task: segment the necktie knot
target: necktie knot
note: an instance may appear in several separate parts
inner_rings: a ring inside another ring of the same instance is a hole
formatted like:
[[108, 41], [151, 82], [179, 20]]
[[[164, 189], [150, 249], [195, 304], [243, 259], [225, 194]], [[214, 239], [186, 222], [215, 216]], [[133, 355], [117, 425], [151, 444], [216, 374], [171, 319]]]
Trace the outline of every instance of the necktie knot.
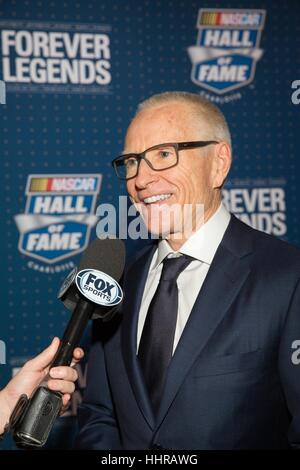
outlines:
[[193, 258], [187, 255], [182, 255], [178, 257], [169, 257], [164, 259], [163, 262], [163, 267], [161, 276], [160, 280], [163, 281], [170, 281], [175, 282], [180, 274], [190, 263], [193, 259]]

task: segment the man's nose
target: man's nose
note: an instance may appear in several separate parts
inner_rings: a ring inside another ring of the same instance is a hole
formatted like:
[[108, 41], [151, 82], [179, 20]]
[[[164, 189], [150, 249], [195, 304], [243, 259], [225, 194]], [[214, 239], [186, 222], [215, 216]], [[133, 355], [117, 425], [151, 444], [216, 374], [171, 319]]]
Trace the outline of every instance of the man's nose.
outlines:
[[146, 161], [142, 159], [140, 162], [137, 175], [135, 181], [136, 186], [140, 189], [145, 187], [154, 181], [158, 178], [158, 173], [150, 167]]

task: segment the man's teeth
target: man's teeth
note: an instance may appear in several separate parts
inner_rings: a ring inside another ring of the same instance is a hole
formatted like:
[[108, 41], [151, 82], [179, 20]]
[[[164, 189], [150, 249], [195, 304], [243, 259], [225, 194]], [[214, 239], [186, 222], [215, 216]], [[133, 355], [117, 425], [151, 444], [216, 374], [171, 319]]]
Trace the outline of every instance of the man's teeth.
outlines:
[[171, 194], [159, 194], [161, 195], [150, 196], [152, 197], [145, 198], [143, 202], [147, 204], [152, 203], [156, 203], [154, 202], [165, 200], [171, 197]]

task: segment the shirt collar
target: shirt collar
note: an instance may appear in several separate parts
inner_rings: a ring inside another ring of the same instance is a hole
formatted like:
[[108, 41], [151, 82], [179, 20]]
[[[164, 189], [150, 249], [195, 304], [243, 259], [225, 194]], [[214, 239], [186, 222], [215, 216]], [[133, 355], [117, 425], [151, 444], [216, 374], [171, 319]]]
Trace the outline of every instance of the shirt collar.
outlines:
[[[181, 253], [192, 257], [204, 263], [211, 264], [218, 247], [228, 226], [231, 216], [224, 206], [222, 203], [210, 219], [185, 242], [179, 251]], [[162, 261], [171, 253], [174, 253], [167, 240], [161, 240], [158, 245], [156, 260], [154, 261], [153, 268], [157, 268]]]

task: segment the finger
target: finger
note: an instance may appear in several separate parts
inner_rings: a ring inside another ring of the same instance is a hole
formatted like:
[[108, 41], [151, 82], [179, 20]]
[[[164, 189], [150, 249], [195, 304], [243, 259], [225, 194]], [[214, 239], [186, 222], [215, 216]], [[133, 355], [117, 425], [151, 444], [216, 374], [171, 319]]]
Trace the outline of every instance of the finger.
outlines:
[[71, 367], [65, 366], [61, 366], [59, 367], [55, 367], [50, 369], [49, 374], [51, 378], [56, 379], [61, 379], [74, 382], [78, 379], [78, 374], [76, 370]]
[[84, 352], [82, 348], [78, 347], [76, 348], [75, 348], [73, 352], [73, 356], [74, 358], [79, 360], [83, 358], [84, 356]]
[[53, 359], [58, 349], [60, 342], [59, 338], [55, 337], [54, 337], [50, 345], [39, 354], [30, 361], [30, 367], [35, 370], [41, 370], [48, 366]]
[[75, 385], [72, 381], [58, 380], [50, 379], [48, 382], [48, 386], [51, 390], [60, 392], [63, 394], [71, 394], [73, 393], [75, 389]]
[[84, 351], [80, 348], [76, 348], [73, 352], [73, 358], [71, 363], [71, 367], [74, 367], [84, 356]]
[[62, 402], [63, 404], [61, 412], [64, 413], [68, 407], [69, 403], [70, 403], [71, 395], [67, 393], [68, 394], [64, 394], [62, 398]]

